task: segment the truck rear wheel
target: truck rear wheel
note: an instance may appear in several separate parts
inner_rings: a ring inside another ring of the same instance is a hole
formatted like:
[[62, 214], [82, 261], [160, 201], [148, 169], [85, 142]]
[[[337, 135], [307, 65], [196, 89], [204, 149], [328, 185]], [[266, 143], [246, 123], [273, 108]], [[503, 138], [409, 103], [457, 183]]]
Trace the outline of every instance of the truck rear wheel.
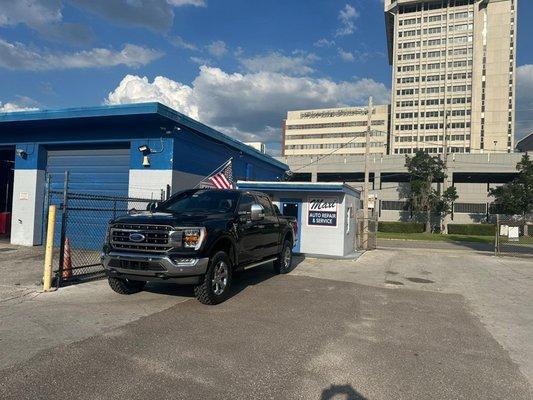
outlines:
[[281, 253], [278, 255], [278, 259], [274, 260], [274, 272], [277, 274], [285, 274], [290, 272], [292, 264], [292, 242], [288, 239], [284, 241]]
[[208, 305], [213, 305], [218, 304], [224, 301], [228, 298], [232, 279], [232, 274], [231, 261], [228, 255], [223, 251], [218, 251], [211, 259], [202, 283], [194, 288], [196, 298], [202, 303]]
[[133, 294], [142, 291], [146, 284], [146, 282], [142, 281], [134, 281], [126, 279], [117, 278], [113, 277], [108, 278], [109, 285], [115, 292], [120, 294], [127, 295]]

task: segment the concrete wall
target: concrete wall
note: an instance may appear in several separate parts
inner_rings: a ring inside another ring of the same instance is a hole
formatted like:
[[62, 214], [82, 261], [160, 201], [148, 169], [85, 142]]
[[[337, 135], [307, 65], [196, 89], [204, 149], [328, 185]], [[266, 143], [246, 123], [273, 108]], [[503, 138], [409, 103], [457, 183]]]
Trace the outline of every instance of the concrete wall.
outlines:
[[[497, 182], [500, 174], [516, 175], [516, 165], [524, 155], [520, 153], [500, 154], [461, 154], [449, 155], [448, 164], [448, 183], [455, 186], [459, 197], [455, 203], [468, 203], [483, 204], [490, 203], [494, 200], [488, 196], [488, 188], [495, 188], [504, 182], [479, 183], [471, 182], [454, 182], [454, 174], [485, 174], [489, 180], [492, 175]], [[404, 178], [407, 171], [405, 167], [405, 156], [396, 155], [370, 156], [370, 171], [374, 178], [371, 188], [371, 194], [375, 194], [379, 202], [388, 201], [405, 201], [408, 190], [409, 184], [390, 177]], [[364, 157], [360, 156], [345, 157], [331, 156], [318, 162], [310, 157], [285, 157], [280, 159], [289, 165], [291, 169], [303, 173], [312, 173], [316, 180], [318, 173], [364, 173]], [[411, 213], [399, 210], [384, 210], [381, 206], [380, 220], [385, 221], [407, 220], [411, 218]], [[483, 214], [454, 213], [452, 223], [470, 223], [479, 222], [487, 215]], [[362, 188], [363, 184], [362, 180], [345, 182], [356, 188]]]

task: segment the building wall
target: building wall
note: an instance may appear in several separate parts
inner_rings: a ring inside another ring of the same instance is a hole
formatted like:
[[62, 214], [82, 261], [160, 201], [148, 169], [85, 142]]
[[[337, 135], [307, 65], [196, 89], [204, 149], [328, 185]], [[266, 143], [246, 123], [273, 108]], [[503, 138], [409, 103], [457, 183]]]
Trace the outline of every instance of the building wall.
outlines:
[[[13, 193], [12, 226], [11, 240], [13, 244], [28, 245], [42, 245], [44, 199], [46, 187], [47, 150], [113, 148], [117, 146], [130, 148], [129, 185], [128, 195], [132, 197], [160, 199], [162, 190], [166, 192], [167, 184], [172, 193], [195, 186], [198, 182], [230, 158], [233, 158], [233, 171], [236, 179], [251, 180], [279, 180], [284, 174], [283, 167], [267, 162], [264, 155], [251, 149], [247, 152], [202, 134], [186, 126], [178, 130], [169, 129], [169, 133], [162, 132], [161, 125], [170, 124], [172, 128], [177, 124], [153, 113], [149, 116], [135, 115], [133, 122], [111, 117], [103, 121], [95, 122], [89, 118], [81, 118], [86, 110], [76, 110], [80, 117], [57, 121], [48, 121], [36, 117], [24, 122], [0, 122], [0, 146], [8, 145], [26, 152], [24, 157], [16, 156]], [[150, 166], [143, 166], [143, 155], [137, 150], [140, 145], [148, 145], [153, 151], [149, 156]], [[62, 177], [60, 182], [52, 182], [52, 186], [63, 187]]]
[[[302, 219], [299, 226], [300, 232], [300, 252], [305, 254], [314, 255], [326, 255], [342, 257], [354, 252], [356, 226], [355, 218], [351, 218], [347, 219], [347, 208], [352, 207], [354, 217], [358, 206], [355, 197], [343, 193], [317, 192], [274, 192], [270, 193], [267, 190], [263, 191], [270, 196], [274, 204], [280, 206], [280, 199], [302, 199]], [[310, 196], [313, 197], [321, 196], [331, 198], [336, 198], [338, 202], [337, 215], [337, 227], [314, 226], [308, 224], [308, 215], [309, 205], [308, 200]]]
[[[386, 0], [385, 9], [390, 62], [392, 66], [391, 147], [394, 154], [411, 154], [417, 148], [427, 149], [430, 153], [442, 153], [445, 146], [452, 152], [482, 153], [491, 152], [511, 152], [514, 147], [514, 118], [516, 39], [516, 0], [503, 0], [495, 1], [469, 0], [457, 2], [447, 0], [433, 2], [405, 0], [392, 1]], [[428, 4], [442, 6], [429, 8]]]
[[[454, 212], [451, 218], [453, 223], [463, 223], [480, 222], [487, 217], [486, 211], [488, 206], [493, 200], [488, 194], [490, 189], [499, 186], [516, 175], [516, 165], [524, 155], [520, 153], [510, 153], [488, 154], [458, 154], [450, 155], [448, 161], [448, 184], [455, 186], [459, 197], [454, 205], [459, 210], [466, 210]], [[371, 189], [370, 194], [377, 195], [378, 203], [375, 212], [379, 213], [379, 219], [385, 221], [409, 220], [418, 217], [402, 209], [408, 195], [409, 186], [407, 171], [405, 167], [405, 156], [394, 155], [370, 157]], [[321, 173], [335, 173], [339, 181], [344, 181], [355, 188], [363, 189], [364, 156], [331, 156], [320, 160], [317, 164], [316, 159], [308, 157], [287, 157], [280, 159], [289, 165], [292, 171], [298, 169], [300, 173], [310, 173], [320, 182]], [[361, 178], [356, 180], [342, 179], [343, 174], [353, 174], [360, 173]], [[469, 210], [478, 210], [483, 207], [484, 212], [472, 212]], [[435, 190], [440, 187], [435, 183]]]
[[[326, 154], [336, 149], [338, 154], [364, 154], [366, 143], [365, 135], [367, 128], [368, 111], [367, 107], [349, 107], [343, 108], [291, 111], [288, 112], [287, 117], [283, 124], [283, 136], [282, 153], [287, 156], [316, 156]], [[389, 105], [379, 105], [374, 107], [372, 118], [372, 133], [370, 152], [374, 154], [387, 154], [387, 138], [389, 130]]]

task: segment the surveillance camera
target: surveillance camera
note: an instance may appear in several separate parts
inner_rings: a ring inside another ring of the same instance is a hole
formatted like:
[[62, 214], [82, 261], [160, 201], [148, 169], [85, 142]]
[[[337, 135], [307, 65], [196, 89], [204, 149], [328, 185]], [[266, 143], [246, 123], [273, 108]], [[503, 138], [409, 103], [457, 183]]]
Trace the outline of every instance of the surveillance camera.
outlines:
[[142, 145], [138, 147], [139, 152], [143, 153], [143, 154], [147, 153], [148, 154], [150, 153], [150, 149], [148, 145]]

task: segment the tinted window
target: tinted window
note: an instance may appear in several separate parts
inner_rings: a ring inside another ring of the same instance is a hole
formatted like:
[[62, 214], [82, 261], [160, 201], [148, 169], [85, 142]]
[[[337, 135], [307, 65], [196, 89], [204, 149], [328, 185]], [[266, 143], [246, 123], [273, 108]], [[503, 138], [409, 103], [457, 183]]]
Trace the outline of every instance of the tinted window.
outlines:
[[191, 190], [179, 193], [173, 196], [168, 200], [162, 203], [157, 207], [156, 211], [162, 212], [179, 213], [225, 213], [234, 212], [238, 198], [238, 193], [233, 191], [217, 190]]
[[253, 196], [245, 194], [241, 198], [239, 205], [239, 212], [251, 212], [251, 206], [254, 202], [254, 200]]
[[269, 199], [266, 198], [262, 196], [258, 196], [258, 200], [259, 202], [263, 207], [265, 216], [273, 216], [274, 214], [271, 203], [270, 203]]

